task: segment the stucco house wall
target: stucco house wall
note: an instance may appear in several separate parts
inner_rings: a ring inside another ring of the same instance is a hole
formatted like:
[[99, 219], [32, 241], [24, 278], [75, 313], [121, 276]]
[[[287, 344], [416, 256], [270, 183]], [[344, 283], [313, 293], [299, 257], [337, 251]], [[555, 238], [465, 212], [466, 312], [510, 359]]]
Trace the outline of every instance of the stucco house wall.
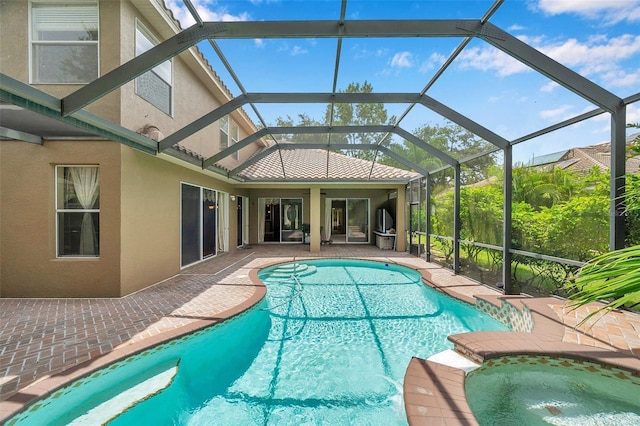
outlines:
[[[63, 141], [45, 142], [43, 146], [14, 141], [3, 141], [0, 145], [0, 204], [2, 208], [0, 227], [0, 256], [2, 260], [2, 269], [0, 275], [2, 297], [111, 297], [120, 296], [120, 230], [121, 218], [120, 189], [121, 171], [120, 144], [109, 141]], [[98, 165], [100, 172], [100, 258], [56, 258], [55, 165]]]

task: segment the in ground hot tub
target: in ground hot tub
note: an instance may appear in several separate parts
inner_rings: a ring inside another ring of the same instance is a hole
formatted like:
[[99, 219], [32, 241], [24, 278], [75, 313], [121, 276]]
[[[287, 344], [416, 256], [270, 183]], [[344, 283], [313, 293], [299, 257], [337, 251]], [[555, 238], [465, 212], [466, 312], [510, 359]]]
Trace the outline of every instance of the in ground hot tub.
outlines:
[[640, 425], [640, 373], [620, 369], [589, 362], [556, 357], [534, 356], [514, 356], [488, 360], [478, 369], [470, 373], [465, 379], [465, 389], [468, 403], [480, 425], [513, 425], [517, 424], [536, 425]]

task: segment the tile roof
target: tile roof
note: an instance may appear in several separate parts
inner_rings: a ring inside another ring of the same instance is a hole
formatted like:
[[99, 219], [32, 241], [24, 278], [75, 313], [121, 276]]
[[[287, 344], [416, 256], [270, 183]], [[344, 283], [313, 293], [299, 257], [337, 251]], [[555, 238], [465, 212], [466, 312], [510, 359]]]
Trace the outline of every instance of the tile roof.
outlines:
[[371, 182], [407, 182], [412, 179], [419, 177], [419, 173], [405, 170], [345, 155], [337, 152], [320, 149], [289, 148], [274, 151], [240, 172], [237, 176], [252, 181], [318, 181]]
[[[568, 150], [536, 157], [529, 162], [526, 166], [550, 166], [559, 167], [566, 170], [582, 173], [589, 172], [593, 167], [597, 167], [604, 171], [609, 170], [611, 161], [611, 144], [608, 142], [601, 144], [583, 147], [572, 148]], [[635, 173], [640, 172], [640, 157], [626, 158], [626, 173]], [[627, 136], [627, 145], [638, 135]]]

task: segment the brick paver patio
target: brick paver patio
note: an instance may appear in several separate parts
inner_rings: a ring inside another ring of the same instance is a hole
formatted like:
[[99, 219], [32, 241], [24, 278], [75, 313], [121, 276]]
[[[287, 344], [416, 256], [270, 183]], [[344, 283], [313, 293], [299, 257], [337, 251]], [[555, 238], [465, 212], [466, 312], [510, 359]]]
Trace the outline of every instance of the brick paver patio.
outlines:
[[[67, 373], [77, 368], [76, 376], [118, 357], [221, 320], [237, 312], [239, 307], [256, 302], [260, 291], [249, 275], [258, 268], [277, 262], [312, 257], [354, 257], [396, 261], [428, 272], [432, 281], [464, 300], [470, 300], [475, 295], [498, 296], [498, 292], [410, 254], [378, 249], [374, 246], [335, 245], [323, 246], [321, 253], [309, 253], [306, 245], [269, 245], [257, 246], [218, 256], [186, 270], [169, 279], [126, 297], [111, 299], [0, 299], [0, 422], [28, 402], [50, 390], [39, 388], [39, 383], [58, 377], [60, 384], [75, 376]], [[566, 325], [563, 340], [571, 343], [630, 351], [637, 357], [640, 353], [640, 315], [618, 312], [598, 322], [592, 327], [573, 328], [593, 307], [570, 312], [560, 299], [547, 298], [545, 302], [557, 316], [551, 320]]]

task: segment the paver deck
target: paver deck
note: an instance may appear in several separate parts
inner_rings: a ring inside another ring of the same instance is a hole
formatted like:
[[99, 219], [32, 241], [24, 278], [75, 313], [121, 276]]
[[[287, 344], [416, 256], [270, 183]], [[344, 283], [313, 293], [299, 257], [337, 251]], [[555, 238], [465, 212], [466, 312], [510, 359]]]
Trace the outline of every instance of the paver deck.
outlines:
[[[270, 264], [309, 257], [350, 257], [385, 260], [401, 263], [422, 271], [435, 284], [461, 299], [470, 301], [475, 296], [498, 297], [499, 292], [414, 256], [365, 245], [335, 245], [323, 246], [321, 253], [310, 253], [306, 245], [261, 245], [218, 256], [188, 269], [173, 277], [136, 293], [121, 298], [105, 299], [0, 299], [0, 422], [23, 407], [27, 403], [50, 392], [53, 386], [58, 386], [124, 356], [235, 315], [258, 301], [264, 295], [264, 287], [255, 284], [255, 270]], [[620, 350], [625, 353], [640, 354], [640, 315], [620, 312], [612, 315], [590, 327], [573, 328], [593, 307], [570, 312], [562, 299], [546, 298], [542, 302], [549, 310], [551, 319], [564, 330], [563, 341], [586, 346]]]

